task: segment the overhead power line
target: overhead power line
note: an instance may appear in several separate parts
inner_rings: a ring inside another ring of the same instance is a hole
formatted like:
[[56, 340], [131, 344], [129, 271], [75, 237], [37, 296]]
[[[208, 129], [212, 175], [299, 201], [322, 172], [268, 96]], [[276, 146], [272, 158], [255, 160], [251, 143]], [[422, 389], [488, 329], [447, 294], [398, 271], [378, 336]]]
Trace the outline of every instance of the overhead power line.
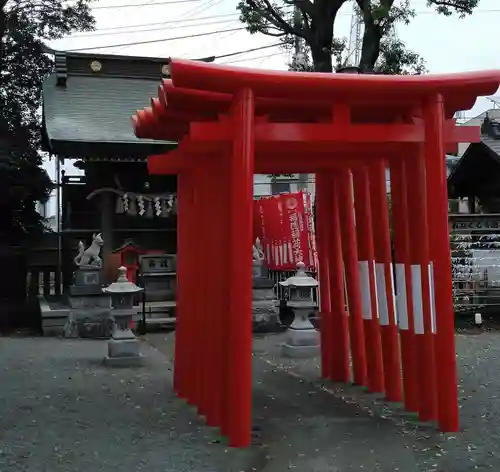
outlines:
[[281, 55], [281, 52], [277, 52], [279, 53], [274, 53], [263, 55], [256, 56], [248, 58], [245, 57], [245, 58], [228, 61], [224, 61], [219, 63], [220, 64], [232, 64], [236, 63], [252, 61], [256, 60], [260, 60]]
[[181, 15], [179, 18], [188, 18], [195, 14], [198, 14], [210, 9], [219, 4], [224, 0], [205, 0], [204, 2], [197, 6], [193, 9], [189, 10]]
[[[165, 23], [164, 25], [155, 27], [121, 31], [105, 32], [98, 33], [92, 34], [92, 32], [86, 34], [82, 34], [67, 36], [71, 39], [76, 38], [91, 38], [105, 36], [127, 35], [139, 33], [144, 33], [156, 31], [161, 31], [165, 30]], [[209, 22], [196, 23], [192, 23], [185, 25], [178, 25], [168, 26], [168, 30], [177, 29], [193, 28], [196, 27], [205, 26], [218, 25], [226, 23], [233, 23], [236, 21], [233, 19], [228, 19], [224, 20], [221, 20]]]
[[137, 8], [147, 6], [164, 5], [177, 4], [190, 3], [199, 2], [202, 0], [164, 0], [166, 1], [153, 2], [144, 4], [136, 3], [127, 4], [109, 5], [105, 5], [92, 7], [92, 10], [107, 9], [135, 8], [133, 7]]
[[239, 55], [248, 53], [262, 50], [267, 49], [273, 47], [281, 46], [281, 43], [273, 43], [275, 44], [271, 44], [259, 47], [243, 50], [236, 52], [224, 54], [213, 56], [215, 59], [220, 59], [229, 57], [233, 57]]
[[224, 33], [241, 30], [245, 30], [244, 26], [237, 28], [227, 29], [208, 32], [175, 37], [165, 38], [153, 40], [148, 40], [132, 42], [117, 44], [78, 48], [76, 49], [68, 49], [68, 51], [74, 52], [91, 50], [95, 50], [111, 48], [115, 48], [127, 46], [133, 46], [137, 45], [158, 43], [172, 41], [176, 40], [187, 39], [206, 36]]
[[[234, 18], [238, 18], [238, 14], [230, 13], [232, 14], [226, 14], [216, 15], [201, 17], [186, 19], [182, 19], [168, 21], [143, 23], [139, 24], [116, 26], [117, 27], [97, 28], [93, 31], [89, 32], [85, 35], [90, 35], [94, 32], [107, 31], [111, 31], [127, 29], [146, 27], [161, 25], [166, 25], [183, 23], [196, 21], [216, 19], [219, 18], [226, 18], [230, 17]], [[83, 33], [81, 36], [84, 36]]]

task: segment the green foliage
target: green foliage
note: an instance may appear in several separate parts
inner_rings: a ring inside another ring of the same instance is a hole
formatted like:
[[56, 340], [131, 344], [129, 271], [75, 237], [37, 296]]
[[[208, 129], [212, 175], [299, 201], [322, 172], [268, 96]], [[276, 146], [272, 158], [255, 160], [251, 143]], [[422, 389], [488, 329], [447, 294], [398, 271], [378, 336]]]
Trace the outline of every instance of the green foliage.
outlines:
[[43, 42], [60, 38], [75, 30], [88, 31], [94, 29], [94, 22], [89, 5], [90, 0], [79, 0], [69, 3], [57, 0], [0, 0], [0, 36], [2, 40], [0, 44], [0, 187], [4, 191], [0, 204], [0, 209], [4, 223], [0, 232], [0, 242], [4, 244], [19, 244], [37, 235], [43, 228], [43, 220], [35, 210], [36, 201], [48, 199], [52, 184], [42, 165], [42, 156], [40, 152], [41, 134], [41, 117], [40, 113], [42, 84], [45, 77], [52, 71], [53, 65], [52, 59], [44, 51]]
[[[317, 72], [331, 72], [346, 61], [345, 52], [347, 42], [345, 38], [335, 38], [334, 33], [335, 22], [340, 8], [351, 0], [240, 0], [237, 8], [240, 13], [240, 20], [245, 23], [250, 33], [259, 33], [280, 38], [284, 48], [291, 48], [296, 37], [303, 39], [306, 46], [306, 51], [310, 56], [310, 65], [300, 65], [298, 70], [313, 70]], [[388, 37], [393, 24], [408, 24], [415, 15], [412, 0], [402, 0], [397, 3], [393, 0], [355, 0], [364, 24], [361, 58], [358, 65], [363, 72], [404, 73], [425, 73], [425, 64], [417, 54], [406, 50], [404, 43]], [[461, 17], [471, 14], [478, 4], [480, 0], [427, 0], [427, 6], [446, 16], [456, 13]], [[397, 65], [396, 60], [402, 61]]]
[[416, 75], [426, 73], [427, 71], [425, 61], [417, 54], [406, 49], [404, 42], [394, 37], [390, 37], [382, 39], [381, 44], [381, 49], [379, 57], [374, 69], [377, 72], [390, 75], [408, 75], [412, 74]]

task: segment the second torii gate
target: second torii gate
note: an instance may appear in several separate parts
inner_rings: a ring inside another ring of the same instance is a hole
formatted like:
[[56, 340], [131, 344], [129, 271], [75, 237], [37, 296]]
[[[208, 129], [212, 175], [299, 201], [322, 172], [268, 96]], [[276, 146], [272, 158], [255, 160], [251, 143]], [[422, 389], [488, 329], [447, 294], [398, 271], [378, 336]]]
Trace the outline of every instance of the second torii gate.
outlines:
[[[458, 431], [458, 409], [445, 162], [444, 153], [458, 143], [479, 141], [479, 129], [454, 125], [454, 112], [471, 108], [478, 96], [495, 93], [500, 82], [500, 72], [412, 76], [382, 76], [276, 72], [235, 68], [174, 59], [170, 63], [171, 80], [164, 80], [150, 106], [132, 117], [137, 137], [180, 142], [177, 151], [147, 159], [150, 173], [178, 175], [178, 310], [174, 389], [205, 416], [208, 424], [220, 427], [233, 446], [249, 446], [251, 437], [252, 351], [252, 214], [254, 173], [316, 173], [317, 225], [321, 302], [322, 376], [337, 381], [351, 381], [350, 356], [353, 364], [352, 381], [375, 392], [385, 392], [388, 401], [405, 401], [406, 409], [418, 412], [421, 420], [437, 420], [442, 431]], [[388, 165], [391, 172], [393, 235], [396, 282], [393, 276], [385, 171]]]

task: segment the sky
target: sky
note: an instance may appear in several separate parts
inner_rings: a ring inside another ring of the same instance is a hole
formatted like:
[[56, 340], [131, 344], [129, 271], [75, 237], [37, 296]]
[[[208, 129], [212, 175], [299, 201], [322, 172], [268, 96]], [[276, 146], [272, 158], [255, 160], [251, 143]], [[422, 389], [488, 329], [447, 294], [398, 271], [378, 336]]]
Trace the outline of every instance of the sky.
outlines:
[[[215, 61], [236, 66], [267, 69], [286, 70], [290, 59], [289, 55], [276, 46], [250, 52], [240, 52], [276, 44], [278, 39], [260, 34], [250, 35], [238, 20], [237, 0], [97, 0], [92, 3], [97, 25], [95, 32], [75, 34], [49, 44], [57, 50], [79, 50], [99, 53], [156, 57], [172, 57], [195, 58], [230, 55]], [[498, 0], [480, 0], [479, 6], [471, 16], [461, 19], [456, 16], [444, 17], [426, 6], [426, 0], [411, 0], [412, 7], [418, 12], [410, 25], [397, 25], [396, 32], [398, 37], [406, 43], [408, 48], [418, 53], [424, 58], [431, 73], [444, 73], [490, 69], [500, 69], [500, 55], [498, 51], [498, 26], [500, 22], [500, 4]], [[349, 38], [352, 8], [350, 1], [342, 9], [335, 24], [335, 36]], [[463, 117], [470, 118], [494, 106], [487, 98], [479, 98], [472, 110], [464, 111]], [[54, 163], [46, 165], [50, 173], [54, 175]]]

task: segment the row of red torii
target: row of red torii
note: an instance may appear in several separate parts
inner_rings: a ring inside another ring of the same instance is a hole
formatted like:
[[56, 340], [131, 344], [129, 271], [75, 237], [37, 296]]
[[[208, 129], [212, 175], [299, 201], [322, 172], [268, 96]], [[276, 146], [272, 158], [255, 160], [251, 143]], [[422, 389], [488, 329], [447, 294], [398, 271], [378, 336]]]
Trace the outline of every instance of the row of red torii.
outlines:
[[[479, 142], [479, 128], [455, 126], [454, 112], [471, 108], [478, 96], [493, 94], [500, 84], [500, 71], [448, 75], [386, 76], [276, 72], [227, 67], [172, 58], [170, 65], [171, 80], [164, 80], [150, 106], [132, 117], [137, 137], [180, 142], [177, 150], [147, 159], [150, 174], [178, 174], [178, 316], [175, 355], [174, 387], [178, 395], [197, 407], [210, 426], [217, 426], [235, 448], [250, 445], [252, 424], [252, 210], [254, 173], [316, 173], [316, 214], [319, 257], [322, 377], [367, 387], [370, 392], [384, 392], [388, 401], [404, 402], [406, 410], [417, 412], [422, 421], [437, 421], [442, 431], [455, 432], [459, 427], [445, 159], [445, 153], [455, 150], [458, 142]], [[392, 216], [392, 253], [385, 170], [390, 167]]]

